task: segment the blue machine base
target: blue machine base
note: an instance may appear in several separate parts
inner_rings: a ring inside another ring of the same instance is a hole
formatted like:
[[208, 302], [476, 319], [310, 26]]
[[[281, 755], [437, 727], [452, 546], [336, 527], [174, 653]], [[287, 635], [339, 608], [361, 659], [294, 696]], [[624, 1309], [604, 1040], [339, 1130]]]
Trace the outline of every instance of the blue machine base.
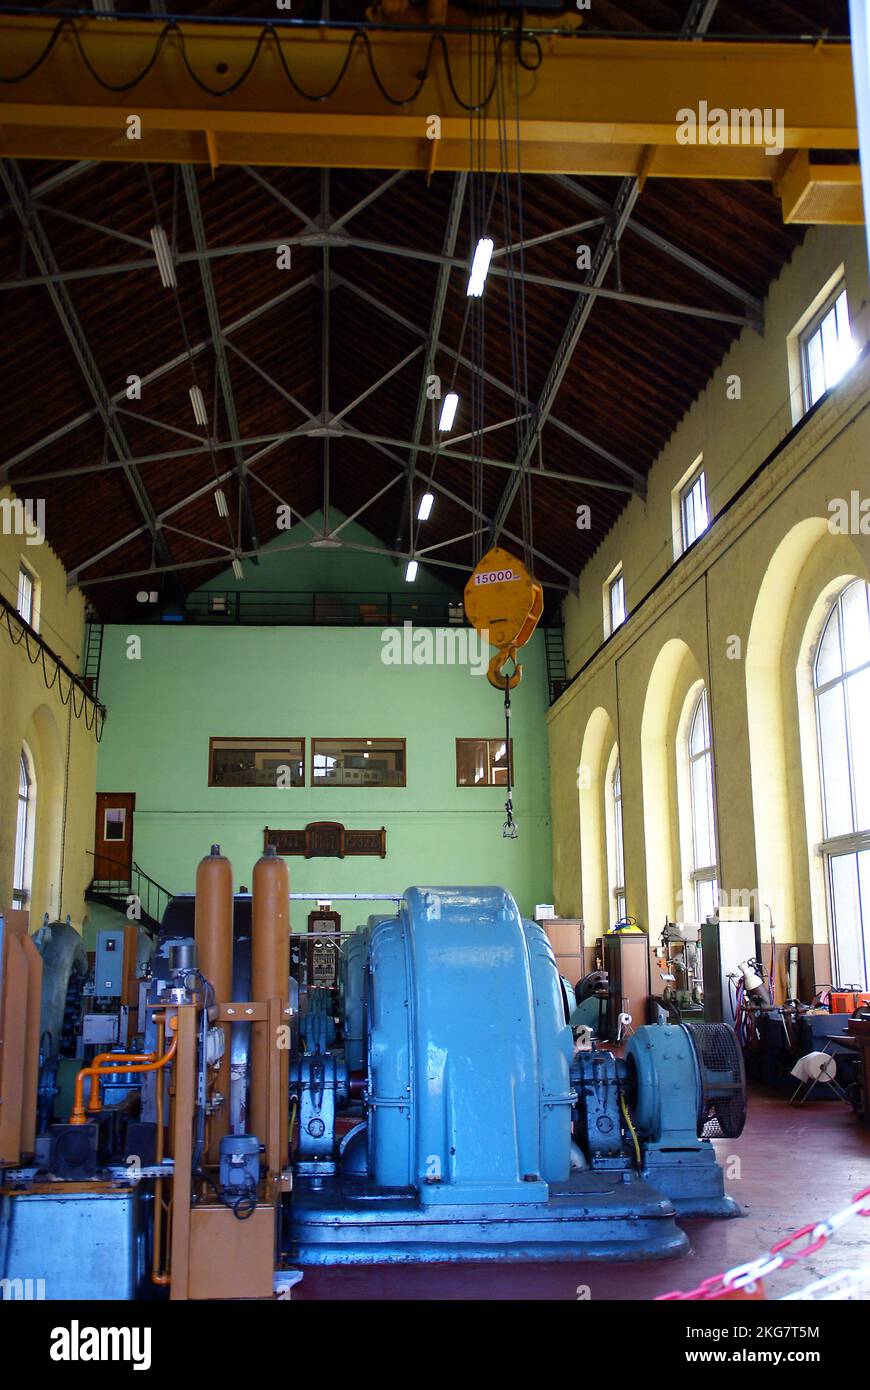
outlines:
[[741, 1216], [742, 1212], [736, 1201], [725, 1193], [723, 1169], [717, 1161], [712, 1143], [703, 1142], [694, 1150], [662, 1150], [651, 1144], [646, 1150], [641, 1175], [654, 1189], [667, 1196], [675, 1209], [678, 1218], [691, 1217], [731, 1218]]
[[302, 1265], [484, 1261], [529, 1261], [638, 1260], [678, 1256], [688, 1251], [688, 1239], [676, 1224], [674, 1205], [641, 1179], [629, 1174], [586, 1172], [576, 1173], [568, 1183], [551, 1185], [549, 1200], [536, 1203], [499, 1203], [422, 1205], [414, 1190], [374, 1191], [364, 1179], [330, 1179], [317, 1189], [300, 1182], [294, 1190], [291, 1217], [292, 1259]]

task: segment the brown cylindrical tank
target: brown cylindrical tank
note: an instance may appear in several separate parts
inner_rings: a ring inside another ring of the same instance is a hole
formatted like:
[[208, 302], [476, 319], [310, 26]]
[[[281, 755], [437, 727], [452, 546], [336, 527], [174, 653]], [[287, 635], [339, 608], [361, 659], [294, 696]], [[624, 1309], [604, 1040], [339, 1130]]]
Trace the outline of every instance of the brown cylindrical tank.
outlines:
[[[290, 883], [288, 866], [271, 845], [254, 866], [252, 884], [252, 930], [251, 999], [258, 1002], [281, 1001], [280, 1024], [289, 1024], [289, 1017], [284, 1013], [289, 995], [290, 947], [289, 895]], [[289, 1049], [280, 1045], [281, 1039], [273, 1035], [274, 1021], [252, 1024], [251, 1077], [248, 1129], [266, 1146], [267, 1167], [278, 1170], [286, 1165], [288, 1156], [288, 1099]], [[272, 1093], [269, 1086], [270, 1061], [274, 1064]]]
[[[214, 987], [215, 1002], [219, 1004], [232, 1002], [233, 950], [233, 916], [234, 902], [232, 864], [221, 854], [219, 845], [212, 845], [210, 854], [202, 859], [197, 867], [195, 903], [195, 933], [198, 969]], [[218, 1162], [220, 1138], [229, 1130], [230, 1090], [230, 1026], [223, 1024], [224, 1054], [219, 1066], [216, 1088], [224, 1098], [224, 1104], [211, 1117], [207, 1161], [214, 1163]]]

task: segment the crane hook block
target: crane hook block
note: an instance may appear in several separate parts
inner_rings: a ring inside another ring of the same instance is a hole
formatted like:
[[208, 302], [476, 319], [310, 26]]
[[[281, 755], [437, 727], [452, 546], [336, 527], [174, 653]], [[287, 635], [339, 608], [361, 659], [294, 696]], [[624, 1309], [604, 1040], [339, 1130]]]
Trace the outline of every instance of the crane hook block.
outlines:
[[[521, 680], [522, 667], [516, 664], [516, 652], [529, 640], [543, 612], [543, 587], [534, 580], [520, 559], [498, 546], [487, 552], [472, 572], [464, 592], [465, 612], [473, 627], [498, 649], [489, 666], [488, 679], [498, 689], [512, 688]], [[502, 675], [502, 668], [508, 659], [514, 660], [515, 670], [511, 676]]]

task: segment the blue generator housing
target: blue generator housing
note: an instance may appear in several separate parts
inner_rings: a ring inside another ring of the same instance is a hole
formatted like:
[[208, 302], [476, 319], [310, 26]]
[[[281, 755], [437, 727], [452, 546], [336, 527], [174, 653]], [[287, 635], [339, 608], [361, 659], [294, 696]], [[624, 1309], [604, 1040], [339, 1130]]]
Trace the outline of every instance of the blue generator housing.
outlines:
[[[395, 918], [375, 918], [355, 936], [342, 983], [352, 1022], [347, 1032], [351, 1069], [344, 1056], [308, 1054], [295, 1072], [303, 1162], [297, 1168], [288, 1232], [294, 1259], [315, 1264], [377, 1261], [638, 1258], [679, 1254], [688, 1247], [678, 1214], [734, 1215], [708, 1134], [727, 1132], [716, 1118], [743, 1090], [742, 1060], [729, 1030], [712, 1027], [721, 1056], [683, 1026], [644, 1027], [633, 1036], [624, 1060], [602, 1051], [576, 1052], [565, 994], [548, 938], [537, 924], [523, 920], [512, 896], [501, 888], [410, 888]], [[358, 1101], [358, 1123], [337, 1143], [334, 1122], [337, 1098], [354, 1094], [348, 1079], [362, 1062], [364, 1075]]]

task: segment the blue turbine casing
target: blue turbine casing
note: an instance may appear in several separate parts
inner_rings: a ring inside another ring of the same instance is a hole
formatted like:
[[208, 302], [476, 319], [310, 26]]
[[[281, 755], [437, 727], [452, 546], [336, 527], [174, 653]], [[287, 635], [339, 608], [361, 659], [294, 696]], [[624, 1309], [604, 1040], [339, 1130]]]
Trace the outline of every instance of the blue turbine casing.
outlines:
[[372, 929], [369, 956], [370, 1165], [376, 1187], [417, 1188], [422, 1202], [539, 1202], [548, 1198], [547, 1184], [567, 1181], [570, 1169], [571, 1091], [569, 1073], [572, 1043], [551, 950], [542, 929], [522, 920], [512, 896], [501, 888], [409, 889], [397, 917], [380, 923]]
[[[658, 1038], [638, 1052], [636, 1104], [648, 1131], [647, 1107], [661, 1115], [661, 1153], [651, 1139], [640, 1170], [623, 1128], [623, 1063], [608, 1053], [573, 1057], [573, 1039], [556, 961], [543, 929], [522, 919], [512, 895], [499, 887], [409, 888], [395, 917], [371, 920], [344, 973], [345, 1035], [350, 1048], [361, 1032], [365, 1040], [364, 1119], [326, 1160], [298, 1161], [286, 1235], [294, 1258], [304, 1264], [485, 1260], [653, 1258], [683, 1253], [689, 1243], [675, 1223], [676, 1211], [728, 1213], [712, 1145], [688, 1132], [702, 1101], [698, 1074], [680, 1040]], [[662, 1114], [661, 1095], [674, 1087], [680, 1104]], [[639, 1033], [677, 1032], [645, 1028]]]

